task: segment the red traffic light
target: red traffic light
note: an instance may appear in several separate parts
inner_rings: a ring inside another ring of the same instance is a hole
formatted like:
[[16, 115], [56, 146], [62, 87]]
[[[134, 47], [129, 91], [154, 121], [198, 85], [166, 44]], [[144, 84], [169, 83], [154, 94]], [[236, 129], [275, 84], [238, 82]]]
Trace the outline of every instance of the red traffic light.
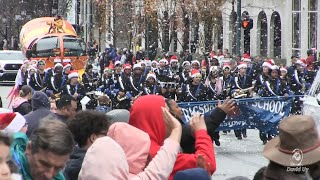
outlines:
[[252, 29], [253, 27], [253, 20], [251, 19], [247, 19], [245, 18], [242, 22], [242, 27], [245, 29]]

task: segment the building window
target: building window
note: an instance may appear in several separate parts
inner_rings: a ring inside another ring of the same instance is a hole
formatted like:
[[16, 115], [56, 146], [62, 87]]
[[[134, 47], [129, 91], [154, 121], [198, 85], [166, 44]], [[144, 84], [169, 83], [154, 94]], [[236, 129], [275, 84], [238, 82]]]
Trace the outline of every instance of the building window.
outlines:
[[293, 55], [295, 55], [300, 56], [301, 52], [301, 37], [300, 33], [301, 29], [301, 0], [293, 0], [292, 13], [292, 50]]
[[318, 0], [309, 0], [308, 15], [308, 31], [309, 29], [308, 38], [308, 48], [317, 48], [317, 25], [318, 11]]

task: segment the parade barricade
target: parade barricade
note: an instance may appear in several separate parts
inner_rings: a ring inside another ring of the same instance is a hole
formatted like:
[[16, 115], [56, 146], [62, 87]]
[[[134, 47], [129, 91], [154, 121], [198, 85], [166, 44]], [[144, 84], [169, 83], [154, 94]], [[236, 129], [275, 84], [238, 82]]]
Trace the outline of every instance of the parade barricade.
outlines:
[[[264, 131], [268, 131], [277, 125], [282, 119], [290, 114], [290, 112], [294, 96], [290, 96], [288, 97], [264, 97], [250, 98], [236, 99], [237, 104], [235, 114], [231, 116], [227, 116], [227, 118], [222, 122], [217, 131], [225, 130], [244, 129], [258, 129]], [[193, 113], [198, 112], [205, 114], [213, 110], [217, 105], [219, 101], [203, 101], [201, 102], [194, 102], [180, 103], [179, 105], [182, 109], [184, 116], [184, 121], [187, 125]]]

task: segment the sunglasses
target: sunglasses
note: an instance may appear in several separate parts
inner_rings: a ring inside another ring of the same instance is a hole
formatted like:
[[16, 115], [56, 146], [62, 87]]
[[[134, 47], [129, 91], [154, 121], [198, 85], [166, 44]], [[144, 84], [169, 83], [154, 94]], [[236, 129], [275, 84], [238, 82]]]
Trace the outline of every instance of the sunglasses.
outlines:
[[45, 65], [45, 63], [38, 63], [38, 65]]

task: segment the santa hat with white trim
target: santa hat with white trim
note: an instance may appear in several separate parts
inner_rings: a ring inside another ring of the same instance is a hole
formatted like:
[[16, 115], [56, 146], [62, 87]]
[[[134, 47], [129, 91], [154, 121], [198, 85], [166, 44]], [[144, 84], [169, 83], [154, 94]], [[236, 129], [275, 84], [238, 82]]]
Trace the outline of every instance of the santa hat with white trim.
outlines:
[[134, 64], [133, 69], [134, 70], [137, 68], [141, 68], [142, 67], [140, 63], [136, 64]]
[[273, 70], [279, 70], [279, 66], [275, 65], [272, 65], [270, 69]]
[[116, 61], [114, 65], [114, 66], [121, 65], [121, 62], [120, 61]]
[[295, 64], [302, 65], [300, 66], [306, 67], [307, 65], [307, 63], [305, 59], [300, 59], [298, 60], [297, 60]]
[[197, 66], [200, 66], [200, 62], [197, 60], [193, 60], [192, 62], [191, 60], [191, 65], [195, 63], [199, 65]]
[[68, 76], [68, 79], [74, 78], [78, 78], [79, 76], [78, 71], [74, 70], [72, 72], [71, 70]]
[[176, 56], [172, 56], [170, 60], [170, 64], [172, 62], [178, 62], [178, 58]]
[[63, 67], [63, 71], [65, 71], [65, 69], [70, 68], [71, 68], [71, 64], [67, 63], [69, 64], [67, 64]]
[[161, 62], [165, 63], [166, 66], [168, 63], [167, 59], [162, 59], [158, 62], [161, 63], [163, 63]]
[[288, 72], [288, 70], [284, 67], [282, 67], [281, 66], [280, 71], [283, 71]]
[[275, 61], [274, 60], [270, 58], [271, 59], [269, 59], [265, 62], [269, 62], [271, 65], [275, 65]]
[[71, 63], [71, 59], [63, 59], [63, 63]]
[[191, 66], [189, 65], [191, 65], [189, 61], [184, 61], [182, 64], [183, 67], [187, 65]]
[[155, 63], [156, 64], [158, 65], [159, 64], [158, 61], [154, 60], [153, 60], [151, 64]]
[[16, 112], [8, 112], [6, 113], [1, 113], [0, 116], [0, 132], [3, 132], [7, 134], [13, 134], [20, 131], [26, 124], [26, 120], [25, 119], [20, 113]]
[[227, 68], [231, 69], [230, 63], [224, 63], [223, 66], [222, 70], [225, 70]]
[[196, 69], [193, 69], [191, 72], [191, 77], [194, 78], [199, 75], [201, 75], [200, 71]]
[[62, 62], [61, 59], [55, 58], [54, 61], [54, 63], [61, 63]]
[[58, 63], [54, 65], [54, 68], [59, 67], [59, 66], [62, 67], [64, 66], [60, 63]]
[[265, 61], [264, 63], [263, 61], [262, 67], [268, 67], [270, 70], [273, 65], [273, 64], [270, 63], [270, 61]]
[[126, 69], [132, 69], [132, 66], [129, 64], [124, 64], [123, 67], [124, 71]]
[[246, 63], [244, 62], [240, 62], [237, 67], [239, 69], [243, 68], [247, 68], [248, 67]]
[[151, 72], [149, 73], [148, 74], [146, 78], [146, 80], [147, 80], [152, 77], [153, 78], [154, 78], [156, 82], [157, 79], [156, 74]]

